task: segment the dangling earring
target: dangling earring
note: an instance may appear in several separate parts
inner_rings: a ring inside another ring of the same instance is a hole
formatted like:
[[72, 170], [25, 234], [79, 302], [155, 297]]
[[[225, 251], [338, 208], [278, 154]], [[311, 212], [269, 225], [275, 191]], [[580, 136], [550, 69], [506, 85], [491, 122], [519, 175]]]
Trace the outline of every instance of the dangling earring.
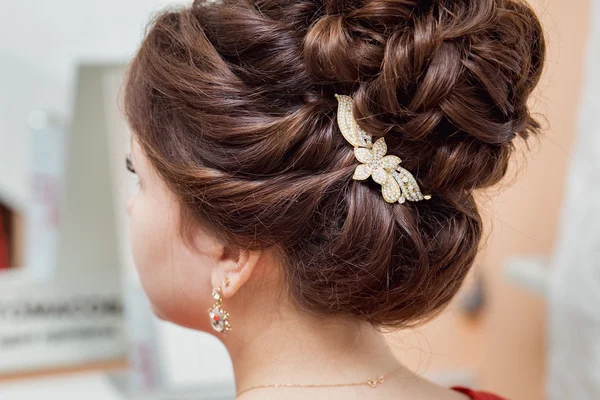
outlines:
[[216, 301], [213, 305], [208, 311], [210, 319], [211, 324], [214, 330], [218, 332], [226, 332], [232, 330], [229, 321], [229, 313], [225, 312], [222, 307], [222, 301], [221, 288], [217, 287], [212, 289], [212, 296]]

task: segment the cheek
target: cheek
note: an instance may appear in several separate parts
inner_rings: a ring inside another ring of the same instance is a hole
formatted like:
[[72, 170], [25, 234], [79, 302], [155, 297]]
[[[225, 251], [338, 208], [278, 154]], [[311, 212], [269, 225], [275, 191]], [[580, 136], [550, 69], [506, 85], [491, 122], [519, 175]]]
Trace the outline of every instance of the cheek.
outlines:
[[202, 313], [196, 310], [208, 309], [211, 298], [210, 276], [211, 266], [210, 259], [194, 252], [185, 244], [180, 236], [177, 224], [179, 209], [171, 198], [145, 195], [139, 192], [132, 200], [130, 207], [131, 244], [134, 261], [143, 287], [150, 300], [156, 315], [163, 319], [191, 328], [205, 330], [208, 326]]
[[[130, 220], [130, 235], [132, 255], [142, 285], [152, 304], [155, 308], [158, 303], [162, 309], [167, 288], [173, 284], [172, 273], [173, 263], [171, 259], [174, 254], [173, 222], [174, 211], [163, 201], [155, 196], [150, 196], [139, 192], [134, 195], [129, 204]], [[164, 310], [156, 313], [163, 317]]]
[[171, 213], [151, 198], [149, 199], [141, 193], [137, 193], [130, 201], [129, 207], [130, 217], [130, 230], [132, 251], [135, 264], [139, 272], [142, 276], [155, 265], [159, 265], [163, 262], [162, 257], [169, 252], [167, 246], [170, 241], [165, 239], [171, 227]]

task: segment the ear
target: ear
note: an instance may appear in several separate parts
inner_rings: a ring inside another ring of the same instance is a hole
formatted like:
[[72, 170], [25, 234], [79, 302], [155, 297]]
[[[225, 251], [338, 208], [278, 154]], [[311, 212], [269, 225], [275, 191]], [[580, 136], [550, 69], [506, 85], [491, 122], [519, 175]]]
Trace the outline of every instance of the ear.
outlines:
[[212, 279], [212, 283], [213, 287], [221, 287], [221, 291], [224, 298], [231, 297], [247, 282], [258, 263], [262, 252], [260, 251], [251, 251], [245, 248], [230, 246], [224, 246], [217, 262], [217, 268], [213, 268]]

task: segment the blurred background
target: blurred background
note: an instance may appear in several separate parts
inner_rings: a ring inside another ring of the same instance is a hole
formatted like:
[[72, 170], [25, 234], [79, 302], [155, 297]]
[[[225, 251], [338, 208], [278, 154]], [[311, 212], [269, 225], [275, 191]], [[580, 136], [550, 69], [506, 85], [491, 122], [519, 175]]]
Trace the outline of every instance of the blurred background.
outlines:
[[[153, 317], [137, 279], [129, 252], [125, 201], [133, 184], [123, 165], [130, 138], [117, 104], [124, 66], [136, 51], [150, 15], [164, 7], [186, 2], [143, 0], [105, 0], [101, 2], [66, 0], [0, 0], [0, 215], [0, 400], [78, 399], [85, 395], [87, 400], [148, 399], [233, 399], [234, 391], [231, 365], [223, 345], [211, 336], [178, 328]], [[600, 200], [600, 88], [600, 0], [530, 0], [545, 24], [549, 50], [545, 76], [531, 103], [544, 122], [545, 136], [517, 157], [504, 185], [479, 196], [488, 230], [486, 243], [467, 284], [459, 297], [439, 318], [421, 328], [389, 335], [389, 340], [399, 357], [418, 372], [446, 385], [466, 385], [493, 391], [513, 400], [572, 399], [600, 399]]]

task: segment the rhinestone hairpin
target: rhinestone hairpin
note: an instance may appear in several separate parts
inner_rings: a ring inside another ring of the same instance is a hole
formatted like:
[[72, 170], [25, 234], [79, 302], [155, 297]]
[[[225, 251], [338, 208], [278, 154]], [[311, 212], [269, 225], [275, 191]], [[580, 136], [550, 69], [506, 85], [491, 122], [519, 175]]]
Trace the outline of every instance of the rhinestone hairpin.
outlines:
[[372, 143], [372, 137], [358, 125], [352, 113], [353, 100], [350, 96], [334, 94], [338, 102], [337, 122], [344, 137], [354, 148], [355, 157], [361, 163], [356, 168], [353, 176], [354, 180], [364, 181], [370, 177], [376, 182], [382, 186], [382, 193], [385, 200], [390, 203], [397, 202], [401, 204], [407, 200], [414, 201], [429, 200], [431, 196], [422, 194], [414, 176], [407, 170], [399, 166], [402, 160], [398, 157], [393, 155], [387, 155], [387, 146], [383, 137]]

